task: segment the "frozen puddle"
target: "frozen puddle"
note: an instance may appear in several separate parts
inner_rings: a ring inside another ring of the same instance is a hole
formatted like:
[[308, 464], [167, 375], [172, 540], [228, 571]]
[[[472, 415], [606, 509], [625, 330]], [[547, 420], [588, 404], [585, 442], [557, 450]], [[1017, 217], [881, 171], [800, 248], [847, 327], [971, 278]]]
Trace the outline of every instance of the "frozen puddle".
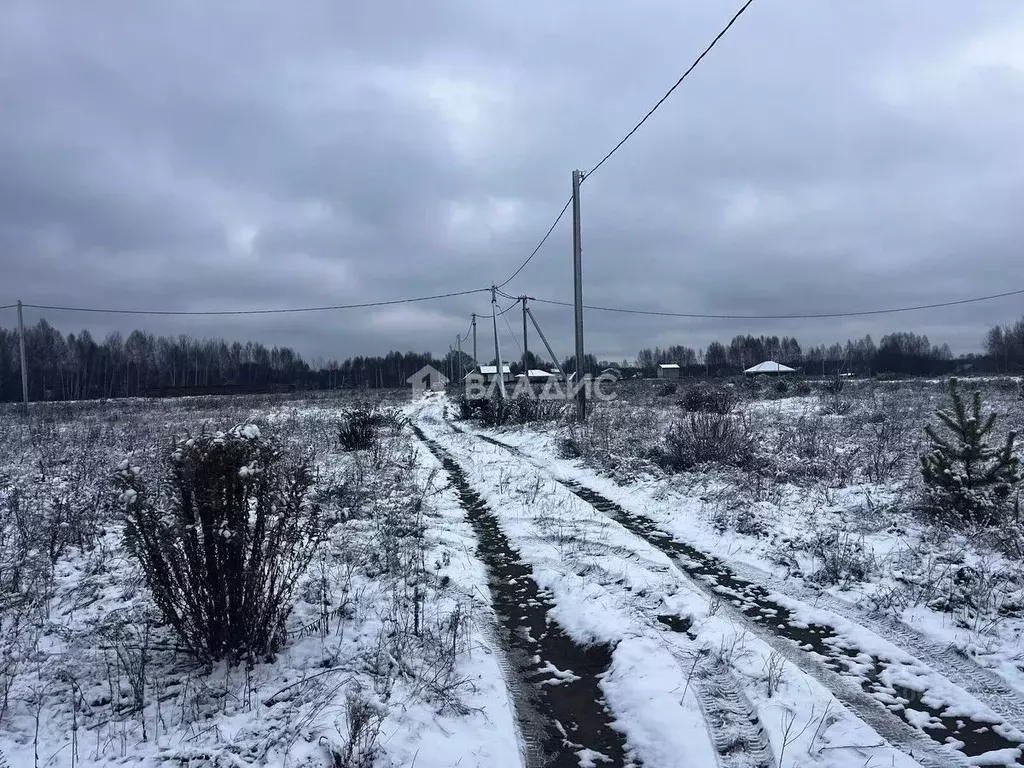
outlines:
[[1021, 755], [1022, 740], [1016, 730], [998, 720], [984, 721], [957, 709], [954, 703], [942, 701], [911, 687], [906, 665], [852, 647], [834, 628], [826, 624], [801, 622], [794, 619], [791, 610], [773, 599], [764, 587], [738, 577], [718, 559], [671, 537], [648, 519], [631, 513], [594, 491], [572, 481], [560, 480], [572, 492], [669, 555], [692, 577], [705, 584], [724, 601], [731, 603], [750, 619], [768, 628], [776, 635], [793, 641], [806, 652], [816, 654], [827, 667], [841, 676], [854, 680], [875, 700], [938, 743], [951, 746], [970, 758], [1002, 756], [998, 764], [1024, 764]]
[[522, 563], [508, 542], [491, 510], [472, 488], [458, 463], [444, 450], [414, 426], [417, 435], [442, 464], [454, 486], [478, 539], [477, 554], [486, 567], [493, 605], [504, 630], [504, 640], [518, 680], [526, 683], [514, 690], [518, 716], [526, 744], [529, 765], [577, 767], [583, 765], [639, 766], [627, 753], [624, 736], [614, 728], [599, 683], [610, 667], [613, 649], [607, 645], [578, 646], [548, 615], [552, 607], [550, 596], [538, 589], [529, 566]]

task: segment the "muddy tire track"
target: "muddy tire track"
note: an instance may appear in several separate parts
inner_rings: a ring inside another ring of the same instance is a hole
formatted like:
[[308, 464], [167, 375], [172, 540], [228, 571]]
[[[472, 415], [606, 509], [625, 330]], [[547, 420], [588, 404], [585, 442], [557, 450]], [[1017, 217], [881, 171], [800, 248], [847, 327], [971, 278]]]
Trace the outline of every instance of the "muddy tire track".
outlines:
[[926, 638], [913, 628], [898, 619], [878, 613], [870, 613], [820, 590], [789, 580], [781, 580], [762, 570], [743, 564], [735, 564], [733, 568], [737, 575], [749, 581], [760, 583], [773, 591], [815, 607], [824, 609], [866, 628], [904, 650], [938, 672], [1010, 722], [1019, 726], [1024, 725], [1024, 696], [997, 674], [981, 666], [973, 659], [949, 646], [943, 646]]
[[[827, 687], [839, 700], [891, 744], [923, 764], [944, 768], [967, 762], [965, 758], [1000, 749], [1021, 749], [1024, 743], [1000, 734], [1003, 723], [975, 720], [949, 713], [947, 708], [927, 705], [920, 693], [886, 681], [883, 676], [892, 662], [836, 642], [838, 633], [833, 627], [823, 624], [805, 625], [790, 621], [790, 611], [770, 598], [771, 590], [754, 581], [742, 578], [716, 557], [680, 541], [658, 527], [652, 520], [628, 511], [590, 488], [555, 475], [547, 466], [511, 446], [488, 436], [470, 433], [451, 425], [456, 431], [482, 439], [525, 460], [602, 513], [668, 555], [695, 586], [710, 597], [718, 600], [757, 636], [798, 667]], [[911, 718], [918, 720], [922, 712], [928, 723], [920, 729], [911, 725]], [[1015, 763], [1024, 766], [1024, 758]]]
[[[654, 629], [680, 637], [689, 657], [685, 662], [677, 657], [677, 661], [689, 673], [690, 687], [698, 702], [712, 744], [718, 754], [719, 768], [777, 768], [777, 763], [767, 734], [758, 716], [756, 709], [746, 696], [732, 671], [717, 657], [694, 643], [696, 638], [689, 632], [691, 622], [676, 615], [664, 615], [650, 616], [645, 614], [641, 617]], [[448, 426], [455, 431], [466, 434], [449, 422]]]
[[[729, 565], [735, 574], [744, 580], [762, 585], [768, 589], [817, 608], [822, 608], [866, 628], [915, 657], [1019, 728], [1024, 728], [1024, 695], [996, 673], [981, 666], [973, 659], [949, 646], [942, 645], [928, 639], [912, 627], [896, 618], [863, 610], [850, 603], [834, 597], [825, 591], [808, 586], [792, 579], [780, 579], [765, 571], [746, 564], [733, 562]], [[516, 448], [484, 435], [474, 435], [479, 438], [510, 451], [539, 468], [544, 469], [542, 465]], [[555, 481], [562, 482], [559, 478], [552, 476]]]
[[578, 768], [584, 749], [605, 757], [609, 765], [640, 767], [640, 762], [630, 754], [621, 731], [615, 729], [599, 683], [610, 667], [613, 647], [606, 645], [578, 646], [548, 614], [553, 607], [550, 596], [533, 581], [531, 568], [522, 562], [503, 533], [492, 511], [469, 483], [461, 467], [450, 454], [414, 425], [411, 429], [441, 463], [449, 477], [477, 537], [477, 554], [487, 568], [489, 587], [509, 668], [508, 682], [525, 746], [527, 765]]

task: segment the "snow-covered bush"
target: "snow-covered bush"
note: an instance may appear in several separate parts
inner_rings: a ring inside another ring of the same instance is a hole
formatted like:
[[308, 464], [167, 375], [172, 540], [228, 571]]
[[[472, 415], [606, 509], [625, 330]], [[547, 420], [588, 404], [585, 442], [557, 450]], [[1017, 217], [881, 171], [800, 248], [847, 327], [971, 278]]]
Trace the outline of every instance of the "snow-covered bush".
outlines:
[[176, 440], [167, 462], [166, 477], [151, 488], [144, 483], [140, 468], [124, 460], [112, 478], [117, 500], [126, 515], [124, 539], [130, 553], [139, 561], [158, 610], [186, 648], [204, 660], [251, 658], [270, 655], [281, 645], [293, 591], [324, 535], [319, 513], [309, 494], [313, 479], [308, 464], [286, 465], [279, 449], [250, 423], [223, 433], [189, 436]]
[[543, 399], [525, 394], [503, 398], [496, 396], [490, 398], [469, 400], [463, 393], [458, 401], [460, 416], [465, 419], [479, 419], [484, 426], [491, 427], [526, 424], [535, 422], [557, 420], [566, 415], [566, 403], [564, 399]]
[[563, 458], [583, 459], [622, 482], [628, 482], [643, 474], [653, 471], [661, 458], [662, 426], [645, 407], [637, 408], [618, 401], [610, 402], [597, 401], [584, 423], [572, 422], [557, 443], [559, 453]]
[[992, 629], [1002, 618], [1024, 614], [1024, 575], [1019, 566], [1011, 565], [1003, 558], [977, 551], [972, 540], [956, 534], [944, 541], [908, 547], [895, 554], [889, 567], [891, 583], [879, 589], [871, 599], [877, 609], [900, 616], [908, 607], [920, 605], [951, 614], [955, 625], [976, 630]]
[[811, 579], [823, 584], [847, 587], [854, 583], [867, 581], [876, 572], [878, 565], [872, 549], [866, 546], [863, 536], [858, 539], [838, 530], [816, 532], [811, 547], [812, 553], [821, 566], [811, 575]]
[[852, 474], [856, 458], [854, 449], [850, 448], [835, 421], [826, 419], [819, 415], [805, 412], [800, 414], [795, 420], [782, 420], [776, 426], [778, 437], [777, 444], [764, 447], [761, 457], [766, 464], [773, 466], [788, 481], [796, 484], [825, 483], [831, 486], [839, 486], [846, 482]]
[[386, 416], [370, 406], [358, 406], [347, 411], [337, 424], [337, 435], [339, 446], [345, 451], [367, 450], [372, 448], [377, 440], [379, 431], [386, 421]]
[[968, 408], [957, 388], [957, 379], [951, 378], [948, 383], [951, 408], [937, 411], [939, 426], [927, 425], [924, 431], [931, 442], [931, 450], [921, 457], [921, 473], [926, 486], [926, 502], [935, 513], [956, 522], [988, 525], [997, 521], [999, 514], [1021, 479], [1019, 460], [1013, 453], [1016, 434], [1012, 431], [1007, 434], [1000, 447], [995, 447], [988, 441], [996, 421], [996, 413], [983, 414], [980, 392], [975, 392]]
[[[875, 406], [860, 420], [855, 421], [863, 438], [862, 465], [866, 478], [872, 483], [885, 483], [898, 477], [906, 477], [908, 469], [906, 460], [911, 441], [912, 419], [893, 398], [885, 398], [876, 401]], [[916, 424], [912, 430], [916, 433]]]
[[348, 734], [344, 744], [339, 747], [329, 747], [333, 768], [373, 768], [377, 751], [377, 742], [387, 711], [386, 707], [366, 697], [359, 691], [347, 694], [345, 722]]
[[735, 392], [729, 387], [712, 386], [704, 384], [698, 384], [687, 389], [680, 403], [688, 412], [705, 412], [723, 415], [730, 413], [736, 405], [737, 399]]
[[685, 470], [702, 463], [714, 463], [742, 467], [750, 462], [754, 454], [754, 439], [747, 421], [743, 417], [707, 412], [689, 413], [688, 419], [676, 421], [666, 433], [662, 461], [667, 468], [675, 470]]
[[743, 376], [739, 383], [739, 389], [748, 399], [756, 399], [761, 396], [766, 377], [762, 375], [760, 376]]
[[839, 416], [848, 414], [853, 409], [853, 403], [851, 399], [843, 394], [841, 389], [836, 389], [829, 385], [825, 385], [818, 395], [820, 413], [824, 415], [837, 415]]

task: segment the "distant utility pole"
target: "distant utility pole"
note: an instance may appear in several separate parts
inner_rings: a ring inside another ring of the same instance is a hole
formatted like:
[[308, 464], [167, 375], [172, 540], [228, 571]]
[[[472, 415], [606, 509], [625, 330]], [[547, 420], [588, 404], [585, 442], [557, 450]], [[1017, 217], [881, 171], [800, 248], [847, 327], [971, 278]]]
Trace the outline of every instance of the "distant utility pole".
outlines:
[[520, 297], [522, 305], [523, 339], [523, 373], [527, 378], [527, 383], [529, 383], [528, 348], [527, 319], [527, 298], [525, 295]]
[[580, 187], [583, 176], [579, 170], [573, 170], [572, 176], [573, 251], [574, 278], [575, 340], [577, 400], [577, 416], [580, 423], [586, 420], [586, 394], [583, 386], [584, 366], [583, 308], [582, 285], [582, 254], [580, 208]]
[[527, 308], [526, 312], [538, 333], [538, 335], [552, 360], [554, 367], [564, 374], [565, 372], [561, 370], [561, 364], [544, 335], [542, 330], [535, 318], [531, 310]]
[[25, 416], [29, 416], [29, 403], [28, 376], [26, 356], [25, 331], [23, 317], [23, 309], [22, 300], [17, 300], [17, 307], [19, 334], [20, 361], [21, 371], [21, 378], [23, 397], [23, 408]]
[[499, 338], [496, 320], [497, 314], [496, 288], [493, 284], [491, 289], [492, 303], [492, 318], [497, 368], [496, 374], [501, 398], [505, 400], [506, 394], [504, 382], [502, 358], [501, 358]]
[[456, 346], [458, 357], [459, 372], [459, 376], [460, 382], [464, 376], [464, 368], [462, 355], [461, 348], [461, 336], [456, 335]]
[[477, 316], [474, 312], [472, 315], [472, 321], [473, 353], [473, 359], [474, 365], [479, 365], [477, 354]]

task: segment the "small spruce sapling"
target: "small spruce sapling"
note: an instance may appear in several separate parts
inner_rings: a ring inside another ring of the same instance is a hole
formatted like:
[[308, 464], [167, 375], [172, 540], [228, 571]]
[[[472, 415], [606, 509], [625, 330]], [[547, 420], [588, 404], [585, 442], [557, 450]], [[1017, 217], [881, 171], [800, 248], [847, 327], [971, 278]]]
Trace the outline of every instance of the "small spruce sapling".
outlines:
[[1013, 453], [1016, 434], [1009, 431], [1000, 447], [995, 447], [987, 441], [996, 421], [996, 413], [983, 414], [980, 393], [974, 392], [970, 406], [966, 405], [957, 388], [957, 379], [951, 378], [948, 382], [952, 408], [937, 411], [939, 425], [926, 425], [925, 432], [931, 443], [931, 450], [921, 457], [921, 472], [927, 488], [928, 500], [936, 512], [948, 514], [961, 523], [992, 524], [999, 508], [1008, 498], [1021, 479], [1019, 459]]

